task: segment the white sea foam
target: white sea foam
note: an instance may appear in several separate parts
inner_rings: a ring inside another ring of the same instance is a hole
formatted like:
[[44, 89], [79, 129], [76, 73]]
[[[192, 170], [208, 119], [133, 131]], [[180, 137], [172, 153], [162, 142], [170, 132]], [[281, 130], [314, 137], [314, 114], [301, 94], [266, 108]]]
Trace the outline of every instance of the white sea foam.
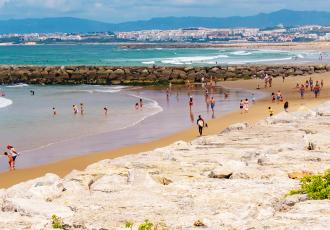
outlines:
[[30, 85], [23, 83], [19, 83], [17, 84], [5, 86], [8, 88], [16, 88], [27, 87]]
[[155, 61], [143, 61], [142, 64], [147, 64], [147, 65], [151, 64], [155, 64]]
[[247, 56], [253, 54], [251, 52], [243, 51], [236, 51], [231, 53], [232, 55], [243, 56]]
[[0, 108], [4, 108], [9, 106], [13, 104], [13, 101], [9, 99], [2, 97], [0, 97]]
[[173, 64], [178, 65], [195, 63], [199, 63], [208, 61], [215, 60], [223, 58], [228, 58], [228, 56], [226, 55], [216, 55], [214, 56], [196, 56], [184, 57], [166, 58], [161, 60], [162, 63], [167, 64]]
[[257, 63], [274, 62], [279, 62], [288, 60], [292, 60], [292, 57], [286, 57], [288, 58], [267, 59], [263, 59], [247, 60], [231, 61], [226, 64], [242, 64], [253, 63]]

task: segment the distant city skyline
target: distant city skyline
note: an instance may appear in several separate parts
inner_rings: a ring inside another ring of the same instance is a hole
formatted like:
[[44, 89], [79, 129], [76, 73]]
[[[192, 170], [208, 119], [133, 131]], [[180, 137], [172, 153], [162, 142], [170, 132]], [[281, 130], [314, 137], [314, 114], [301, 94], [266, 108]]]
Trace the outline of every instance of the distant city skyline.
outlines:
[[0, 0], [0, 20], [11, 19], [33, 18], [56, 17], [76, 17], [115, 23], [136, 20], [143, 20], [158, 17], [164, 17], [173, 16], [177, 17], [188, 16], [216, 17], [243, 16], [254, 15], [260, 13], [267, 13], [282, 9], [301, 10], [330, 11], [330, 0], [315, 0], [311, 2], [310, 0], [211, 0], [128, 0], [124, 1], [120, 0], [30, 0]]

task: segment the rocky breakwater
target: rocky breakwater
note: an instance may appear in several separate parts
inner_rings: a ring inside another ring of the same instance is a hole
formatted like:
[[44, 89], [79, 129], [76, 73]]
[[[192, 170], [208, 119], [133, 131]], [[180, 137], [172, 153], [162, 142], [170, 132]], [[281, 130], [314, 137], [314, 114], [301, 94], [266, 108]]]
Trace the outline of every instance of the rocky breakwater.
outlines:
[[[247, 124], [236, 124], [229, 127], [223, 132], [217, 135], [202, 137], [188, 143], [180, 141], [169, 146], [149, 152], [99, 162], [91, 165], [83, 171], [74, 171], [62, 179], [50, 173], [43, 177], [16, 185], [8, 189], [0, 190], [0, 229], [51, 229], [51, 215], [57, 214], [56, 220], [66, 229], [124, 229], [125, 223], [134, 223], [133, 229], [137, 229], [137, 224], [147, 219], [160, 229], [195, 229], [202, 227], [209, 229], [330, 229], [330, 200], [309, 200], [306, 195], [286, 196], [290, 190], [299, 187], [299, 181], [291, 178], [293, 172], [307, 171], [311, 173], [323, 173], [330, 165], [330, 130], [330, 101], [313, 111], [304, 108], [294, 113], [283, 113], [259, 122], [254, 127]], [[311, 142], [314, 147], [312, 151], [308, 147]]]
[[305, 75], [330, 71], [330, 65], [298, 65], [294, 66], [276, 65], [269, 66], [265, 65], [236, 65], [234, 66], [193, 67], [121, 67], [99, 66], [7, 66], [0, 66], [0, 83], [5, 84], [21, 83], [36, 84], [91, 84], [108, 85], [112, 84], [131, 85], [140, 85], [167, 84], [171, 82], [174, 84], [183, 84], [188, 81], [191, 82], [200, 82], [202, 78], [212, 78], [217, 81], [233, 79], [262, 77], [266, 74], [275, 77]]

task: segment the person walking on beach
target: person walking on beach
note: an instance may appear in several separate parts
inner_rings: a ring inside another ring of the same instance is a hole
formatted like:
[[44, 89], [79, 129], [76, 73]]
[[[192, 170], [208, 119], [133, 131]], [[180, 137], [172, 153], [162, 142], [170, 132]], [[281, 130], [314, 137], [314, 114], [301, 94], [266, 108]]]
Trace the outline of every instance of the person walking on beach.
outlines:
[[317, 98], [320, 92], [320, 86], [317, 84], [316, 84], [313, 89], [313, 90], [315, 97], [316, 98]]
[[139, 109], [139, 105], [138, 101], [135, 105], [135, 109], [138, 110]]
[[9, 169], [11, 171], [15, 170], [14, 169], [14, 161], [12, 156], [6, 152], [4, 152], [4, 155], [7, 156], [8, 159]]
[[201, 116], [200, 114], [197, 120], [197, 122], [199, 133], [199, 134], [201, 137], [203, 133], [203, 129], [206, 125], [204, 120]]
[[289, 104], [287, 100], [284, 104], [284, 108], [285, 112], [288, 112]]
[[305, 87], [302, 83], [301, 86], [299, 90], [300, 92], [301, 99], [305, 98], [304, 97], [305, 89]]
[[272, 76], [270, 76], [268, 81], [269, 83], [269, 88], [273, 87], [272, 86], [272, 80], [273, 80]]
[[323, 78], [321, 81], [321, 88], [323, 88], [324, 84]]
[[272, 117], [273, 115], [273, 111], [271, 107], [268, 107], [269, 116]]
[[13, 166], [13, 169], [15, 169], [15, 162], [18, 155], [19, 157], [19, 154], [13, 146], [9, 145], [7, 145], [7, 150], [8, 148], [9, 154], [12, 156], [13, 160], [13, 164], [12, 162]]

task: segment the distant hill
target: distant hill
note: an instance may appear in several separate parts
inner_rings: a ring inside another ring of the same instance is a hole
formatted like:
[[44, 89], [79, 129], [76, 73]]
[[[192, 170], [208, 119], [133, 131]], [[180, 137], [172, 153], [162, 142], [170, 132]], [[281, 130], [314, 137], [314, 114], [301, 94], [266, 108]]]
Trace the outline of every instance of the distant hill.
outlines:
[[240, 17], [228, 17], [224, 18], [210, 17], [174, 17], [154, 18], [149, 20], [139, 21], [134, 21], [115, 24], [95, 21], [91, 20], [66, 17], [62, 18], [27, 19], [0, 21], [0, 33], [30, 33], [34, 32], [39, 33], [46, 33], [61, 32], [72, 33], [120, 31], [149, 30], [150, 29], [174, 29], [195, 27], [218, 28], [252, 27], [262, 28], [271, 27], [281, 24], [285, 26], [293, 26], [311, 24], [330, 25], [330, 12], [306, 11], [301, 11], [282, 10], [267, 14], [263, 13], [254, 16]]
[[18, 19], [4, 20], [0, 21], [0, 33], [4, 34], [5, 33], [21, 33], [19, 34], [28, 33], [53, 33], [57, 32], [66, 33], [74, 33], [101, 32], [105, 32], [109, 31], [110, 25], [107, 23], [100, 22], [91, 20], [74, 18], [68, 17], [61, 17], [59, 18], [54, 18], [32, 19]]

